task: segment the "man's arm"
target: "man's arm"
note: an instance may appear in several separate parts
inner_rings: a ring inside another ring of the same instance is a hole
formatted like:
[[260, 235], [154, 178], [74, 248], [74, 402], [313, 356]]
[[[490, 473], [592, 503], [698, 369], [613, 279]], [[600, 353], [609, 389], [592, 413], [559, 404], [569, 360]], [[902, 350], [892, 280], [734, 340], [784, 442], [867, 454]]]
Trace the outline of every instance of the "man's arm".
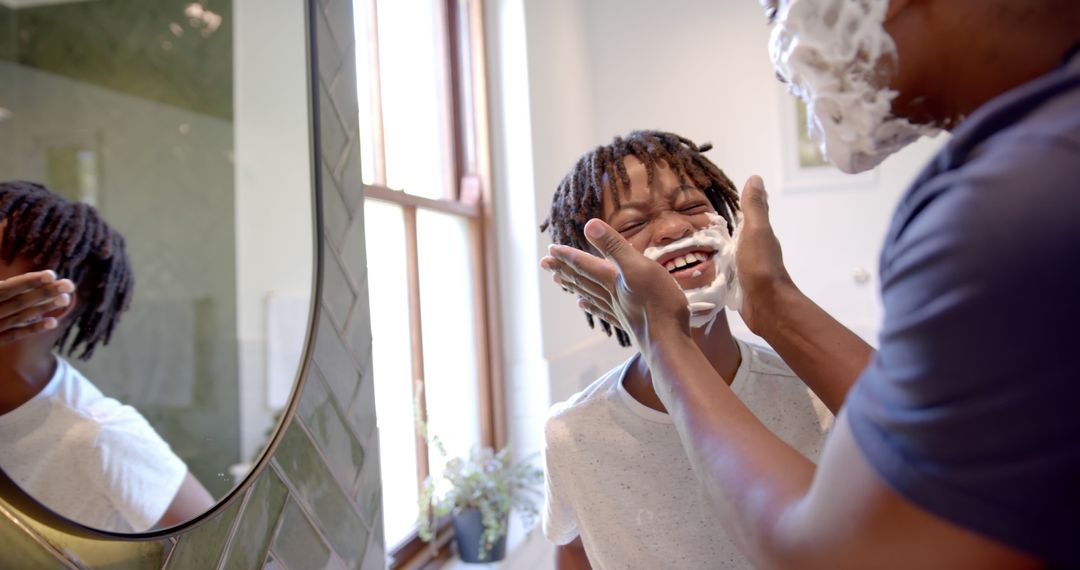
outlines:
[[731, 535], [755, 566], [767, 568], [1015, 568], [1040, 567], [1039, 562], [1013, 549], [952, 524], [914, 506], [890, 489], [869, 465], [855, 443], [845, 416], [838, 418], [817, 467], [769, 432], [723, 382], [688, 335], [657, 329], [650, 352], [654, 382], [670, 388], [664, 398], [696, 471]]
[[556, 570], [592, 570], [589, 562], [582, 542], [580, 536], [569, 543], [556, 547]]

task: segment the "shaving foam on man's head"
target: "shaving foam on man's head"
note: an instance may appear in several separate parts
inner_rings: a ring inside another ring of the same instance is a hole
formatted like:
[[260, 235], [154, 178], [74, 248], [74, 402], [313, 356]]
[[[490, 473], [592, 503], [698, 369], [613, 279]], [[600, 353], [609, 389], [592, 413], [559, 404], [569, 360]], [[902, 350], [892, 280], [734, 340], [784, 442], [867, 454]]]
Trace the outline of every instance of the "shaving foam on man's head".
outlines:
[[649, 247], [642, 253], [657, 262], [665, 255], [682, 250], [697, 248], [707, 248], [715, 251], [712, 259], [715, 270], [714, 278], [708, 285], [693, 289], [684, 289], [691, 313], [690, 322], [692, 328], [700, 328], [710, 323], [721, 313], [725, 306], [734, 310], [740, 310], [742, 303], [742, 293], [736, 273], [735, 261], [736, 239], [739, 232], [739, 219], [735, 220], [735, 237], [728, 233], [728, 221], [718, 214], [709, 213], [710, 226], [702, 229], [687, 237], [661, 247]]
[[885, 158], [925, 135], [935, 136], [939, 129], [917, 125], [893, 115], [891, 105], [898, 93], [886, 87], [883, 80], [895, 69], [897, 55], [895, 43], [883, 27], [889, 0], [793, 0], [780, 8], [770, 42], [770, 54], [777, 72], [788, 84], [789, 90], [807, 104], [810, 136], [822, 144], [824, 154], [838, 168], [849, 173], [866, 171], [880, 164]]

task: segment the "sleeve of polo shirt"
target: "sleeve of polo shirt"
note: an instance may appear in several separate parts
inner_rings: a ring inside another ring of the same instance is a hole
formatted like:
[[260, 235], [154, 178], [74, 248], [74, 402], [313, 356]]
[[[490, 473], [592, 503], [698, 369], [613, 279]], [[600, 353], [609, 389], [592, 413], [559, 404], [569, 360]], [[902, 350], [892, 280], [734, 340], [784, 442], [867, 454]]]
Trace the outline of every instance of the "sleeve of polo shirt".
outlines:
[[939, 188], [919, 195], [901, 234], [886, 245], [882, 259], [882, 295], [885, 311], [879, 350], [851, 392], [846, 405], [851, 428], [862, 453], [887, 484], [916, 505], [954, 523], [1049, 561], [1080, 563], [1075, 545], [1080, 529], [1080, 313], [1080, 148], [1069, 140], [1035, 137], [992, 146], [963, 168], [930, 181]]

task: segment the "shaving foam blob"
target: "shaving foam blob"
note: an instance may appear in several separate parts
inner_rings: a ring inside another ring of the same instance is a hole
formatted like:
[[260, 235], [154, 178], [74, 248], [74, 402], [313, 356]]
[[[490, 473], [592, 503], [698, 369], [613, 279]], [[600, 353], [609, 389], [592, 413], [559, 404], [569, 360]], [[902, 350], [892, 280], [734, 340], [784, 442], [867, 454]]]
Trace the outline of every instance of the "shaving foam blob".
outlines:
[[792, 0], [780, 9], [770, 40], [770, 55], [777, 73], [786, 80], [790, 92], [806, 102], [809, 132], [812, 139], [821, 144], [823, 154], [839, 169], [850, 174], [872, 169], [889, 156], [923, 136], [935, 136], [940, 129], [915, 124], [892, 115], [891, 103], [899, 93], [884, 87], [886, 76], [894, 71], [897, 55], [895, 43], [883, 27], [889, 0]]
[[716, 250], [712, 259], [715, 270], [715, 276], [711, 283], [699, 288], [683, 290], [691, 313], [690, 324], [692, 328], [700, 328], [712, 322], [725, 306], [736, 311], [741, 309], [743, 296], [736, 273], [735, 260], [736, 245], [741, 219], [737, 218], [735, 224], [735, 236], [728, 233], [727, 222], [722, 216], [712, 213], [707, 213], [711, 225], [696, 232], [692, 235], [661, 247], [649, 247], [643, 252], [645, 256], [655, 261], [666, 255], [676, 251], [694, 248], [706, 248]]

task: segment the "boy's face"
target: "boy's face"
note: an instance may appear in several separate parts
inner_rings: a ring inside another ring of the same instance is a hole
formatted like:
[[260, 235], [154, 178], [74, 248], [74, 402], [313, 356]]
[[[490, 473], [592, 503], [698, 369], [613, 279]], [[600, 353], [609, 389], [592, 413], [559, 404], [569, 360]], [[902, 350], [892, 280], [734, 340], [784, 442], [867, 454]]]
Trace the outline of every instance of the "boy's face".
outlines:
[[[688, 236], [711, 225], [708, 215], [717, 213], [703, 191], [689, 182], [685, 185], [666, 163], [658, 160], [652, 186], [648, 184], [647, 168], [641, 161], [631, 156], [623, 160], [631, 183], [629, 190], [622, 187], [618, 208], [611, 194], [613, 190], [611, 181], [605, 181], [602, 205], [602, 219], [620, 233], [640, 253], [651, 247], [661, 247]], [[665, 266], [683, 289], [695, 289], [710, 284], [716, 276], [713, 256], [716, 252], [711, 247], [691, 246], [661, 256], [657, 261]]]

